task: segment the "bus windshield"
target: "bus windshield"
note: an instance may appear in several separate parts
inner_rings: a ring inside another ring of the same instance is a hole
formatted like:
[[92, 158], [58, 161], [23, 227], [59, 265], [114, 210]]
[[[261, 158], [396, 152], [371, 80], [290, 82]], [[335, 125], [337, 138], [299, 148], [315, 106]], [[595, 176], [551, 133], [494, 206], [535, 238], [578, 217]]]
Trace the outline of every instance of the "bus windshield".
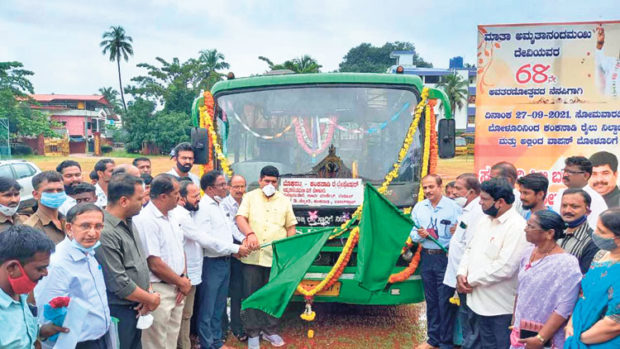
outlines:
[[[272, 164], [278, 167], [283, 177], [320, 177], [325, 175], [318, 168], [326, 157], [333, 155], [343, 160], [337, 168], [332, 168], [338, 178], [359, 178], [375, 184], [380, 183], [397, 158], [418, 101], [417, 90], [410, 86], [390, 85], [352, 85], [317, 84], [296, 86], [272, 86], [259, 89], [235, 91], [226, 91], [215, 95], [217, 108], [218, 128], [226, 154], [235, 172], [244, 175], [250, 184], [257, 181], [259, 172], [264, 165]], [[399, 177], [393, 182], [417, 182], [422, 154], [421, 132], [417, 132], [416, 137], [401, 168]]]

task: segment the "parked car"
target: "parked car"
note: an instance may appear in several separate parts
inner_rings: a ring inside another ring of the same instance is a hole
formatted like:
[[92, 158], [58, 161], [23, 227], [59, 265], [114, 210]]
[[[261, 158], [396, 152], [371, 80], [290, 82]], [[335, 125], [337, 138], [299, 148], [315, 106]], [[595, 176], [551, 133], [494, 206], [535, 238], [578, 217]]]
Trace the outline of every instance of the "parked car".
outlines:
[[36, 165], [30, 162], [22, 160], [4, 160], [0, 162], [0, 176], [13, 178], [20, 184], [22, 188], [20, 192], [21, 199], [20, 210], [32, 207], [36, 204], [36, 201], [32, 195], [33, 188], [32, 183], [32, 177], [41, 171]]

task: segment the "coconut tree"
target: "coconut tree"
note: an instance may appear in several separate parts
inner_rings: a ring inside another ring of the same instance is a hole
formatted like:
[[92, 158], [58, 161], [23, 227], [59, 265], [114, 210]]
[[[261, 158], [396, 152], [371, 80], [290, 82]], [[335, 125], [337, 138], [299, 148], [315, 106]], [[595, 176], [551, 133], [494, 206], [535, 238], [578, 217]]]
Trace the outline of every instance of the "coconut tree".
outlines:
[[442, 88], [448, 97], [452, 113], [455, 113], [457, 109], [460, 109], [464, 107], [467, 100], [468, 94], [468, 82], [460, 76], [455, 74], [444, 76], [442, 81], [436, 86]]
[[195, 60], [196, 68], [195, 74], [197, 79], [194, 85], [205, 90], [209, 90], [214, 84], [222, 79], [223, 73], [218, 72], [218, 71], [229, 68], [231, 66], [225, 61], [225, 57], [223, 53], [217, 51], [217, 49], [209, 49], [205, 50], [201, 50], [199, 58]]
[[132, 38], [126, 34], [124, 28], [120, 26], [111, 26], [109, 31], [105, 32], [102, 37], [103, 39], [100, 43], [100, 45], [103, 49], [102, 54], [108, 55], [110, 61], [116, 61], [118, 73], [120, 94], [124, 110], [127, 111], [122, 84], [120, 64], [121, 57], [127, 62], [130, 55], [133, 55]]
[[258, 59], [263, 61], [267, 63], [270, 70], [275, 70], [288, 69], [296, 73], [319, 73], [322, 66], [315, 59], [308, 55], [303, 55], [303, 56], [286, 61], [280, 64], [275, 64], [268, 58], [263, 56], [259, 56]]

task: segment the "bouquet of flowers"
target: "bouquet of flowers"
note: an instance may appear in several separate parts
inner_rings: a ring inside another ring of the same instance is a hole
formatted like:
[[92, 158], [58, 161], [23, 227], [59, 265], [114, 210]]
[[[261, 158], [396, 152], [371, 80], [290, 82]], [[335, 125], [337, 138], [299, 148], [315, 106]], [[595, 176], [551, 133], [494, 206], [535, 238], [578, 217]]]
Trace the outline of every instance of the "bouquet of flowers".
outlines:
[[[49, 303], [44, 305], [43, 315], [45, 320], [52, 322], [55, 326], [62, 326], [67, 312], [67, 308], [70, 301], [70, 297], [54, 297]], [[59, 335], [58, 333], [48, 338], [51, 341], [56, 341]]]

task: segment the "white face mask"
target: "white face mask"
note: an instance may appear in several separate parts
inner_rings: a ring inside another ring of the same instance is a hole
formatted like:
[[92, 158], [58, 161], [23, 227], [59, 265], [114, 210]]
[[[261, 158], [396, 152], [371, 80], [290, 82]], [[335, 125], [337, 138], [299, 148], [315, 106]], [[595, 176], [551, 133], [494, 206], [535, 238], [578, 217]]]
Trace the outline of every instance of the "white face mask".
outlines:
[[0, 204], [0, 213], [8, 217], [13, 216], [17, 211], [19, 207], [19, 204], [14, 207], [11, 207]]
[[270, 197], [274, 195], [276, 191], [275, 187], [272, 184], [268, 184], [262, 188], [262, 190], [266, 197]]
[[460, 207], [465, 207], [467, 203], [467, 198], [465, 197], [458, 197], [453, 199]]

